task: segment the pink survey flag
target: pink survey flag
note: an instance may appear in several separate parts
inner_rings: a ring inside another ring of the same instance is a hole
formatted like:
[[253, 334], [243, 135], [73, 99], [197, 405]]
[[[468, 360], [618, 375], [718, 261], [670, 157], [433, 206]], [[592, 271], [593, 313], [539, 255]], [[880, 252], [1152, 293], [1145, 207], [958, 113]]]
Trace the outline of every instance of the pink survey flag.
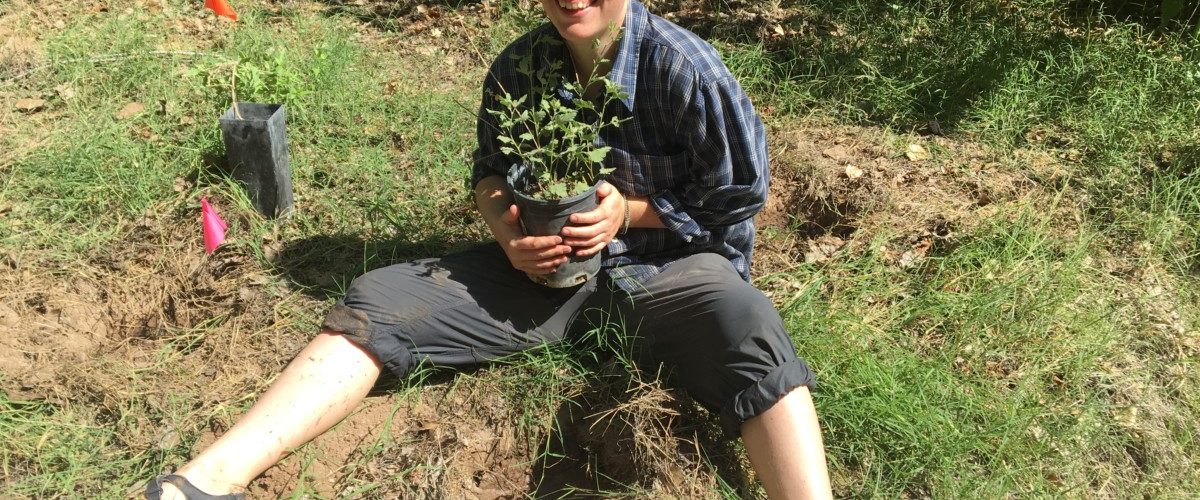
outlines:
[[210, 254], [220, 245], [225, 241], [225, 232], [227, 228], [226, 224], [212, 207], [206, 198], [201, 198], [202, 210], [202, 220], [203, 236], [206, 252]]

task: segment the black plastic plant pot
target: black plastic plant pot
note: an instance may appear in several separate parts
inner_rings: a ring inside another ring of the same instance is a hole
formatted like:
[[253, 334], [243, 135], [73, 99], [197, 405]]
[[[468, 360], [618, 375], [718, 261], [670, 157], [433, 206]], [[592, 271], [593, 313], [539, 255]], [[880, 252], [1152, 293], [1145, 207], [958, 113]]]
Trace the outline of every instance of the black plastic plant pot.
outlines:
[[293, 212], [293, 194], [289, 152], [286, 132], [285, 107], [281, 104], [237, 103], [222, 115], [219, 121], [228, 160], [234, 178], [246, 188], [249, 198], [256, 210], [268, 218], [285, 217]]
[[[559, 234], [568, 221], [569, 216], [574, 213], [595, 210], [598, 206], [596, 191], [599, 183], [582, 193], [561, 200], [543, 200], [532, 198], [523, 193], [530, 183], [531, 171], [529, 167], [522, 165], [513, 165], [507, 176], [507, 182], [520, 213], [520, 221], [524, 234], [534, 236], [546, 236]], [[597, 253], [589, 257], [579, 257], [572, 253], [566, 263], [560, 265], [554, 273], [546, 275], [527, 275], [535, 282], [553, 288], [563, 288], [576, 286], [584, 283], [599, 271], [601, 262], [601, 254]]]

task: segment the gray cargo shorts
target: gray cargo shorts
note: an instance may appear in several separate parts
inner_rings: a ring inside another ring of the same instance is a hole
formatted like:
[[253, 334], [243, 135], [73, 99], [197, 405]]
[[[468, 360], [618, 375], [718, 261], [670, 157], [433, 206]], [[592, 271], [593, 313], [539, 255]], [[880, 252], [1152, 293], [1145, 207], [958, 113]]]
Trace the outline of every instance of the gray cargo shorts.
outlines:
[[326, 317], [324, 328], [342, 333], [375, 356], [391, 373], [404, 378], [418, 363], [459, 368], [486, 362], [531, 348], [571, 339], [615, 321], [632, 338], [639, 362], [652, 373], [662, 364], [672, 383], [685, 389], [701, 404], [720, 415], [727, 435], [737, 436], [742, 422], [763, 412], [797, 386], [814, 387], [814, 377], [806, 362], [798, 358], [778, 312], [763, 294], [741, 278], [727, 259], [715, 254], [698, 254], [675, 261], [632, 294], [610, 284], [603, 274], [577, 287], [556, 290], [536, 284], [512, 267], [499, 245], [492, 243], [440, 258], [419, 260], [373, 270], [356, 279]]

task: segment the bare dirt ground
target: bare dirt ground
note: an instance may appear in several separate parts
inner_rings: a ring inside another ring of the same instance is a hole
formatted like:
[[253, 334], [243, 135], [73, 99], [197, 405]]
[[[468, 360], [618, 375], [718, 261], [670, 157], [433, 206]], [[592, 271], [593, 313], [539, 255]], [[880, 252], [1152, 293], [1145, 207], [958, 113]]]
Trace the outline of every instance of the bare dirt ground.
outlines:
[[[825, 261], [840, 251], [861, 251], [879, 235], [889, 239], [883, 248], [889, 260], [901, 266], [911, 266], [934, 250], [953, 243], [956, 233], [968, 231], [996, 212], [997, 206], [1041, 194], [1039, 185], [1000, 161], [1000, 156], [979, 145], [940, 137], [897, 134], [876, 128], [808, 125], [769, 122], [773, 175], [770, 201], [757, 220], [760, 231], [755, 264], [758, 270], [782, 271], [800, 263]], [[1043, 155], [1038, 161], [1057, 165], [1057, 160]]]

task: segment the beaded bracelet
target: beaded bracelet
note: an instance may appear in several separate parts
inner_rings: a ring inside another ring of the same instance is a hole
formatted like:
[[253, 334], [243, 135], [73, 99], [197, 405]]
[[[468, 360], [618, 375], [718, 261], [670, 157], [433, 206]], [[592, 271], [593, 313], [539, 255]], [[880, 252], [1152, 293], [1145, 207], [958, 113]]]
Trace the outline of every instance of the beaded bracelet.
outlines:
[[631, 221], [631, 213], [629, 205], [627, 198], [623, 197], [624, 215], [624, 219], [620, 229], [619, 230], [618, 235], [622, 235], [626, 233], [630, 227]]

